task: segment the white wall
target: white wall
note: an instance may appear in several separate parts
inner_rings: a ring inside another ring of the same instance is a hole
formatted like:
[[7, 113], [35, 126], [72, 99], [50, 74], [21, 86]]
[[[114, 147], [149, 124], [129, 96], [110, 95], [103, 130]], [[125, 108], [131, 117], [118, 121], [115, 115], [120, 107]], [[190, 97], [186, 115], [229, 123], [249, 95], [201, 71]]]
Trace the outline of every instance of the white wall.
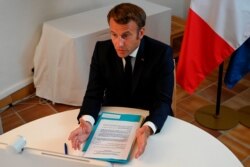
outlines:
[[[0, 0], [0, 99], [1, 99], [32, 82], [32, 74], [31, 70], [33, 66], [33, 58], [35, 47], [39, 40], [41, 34], [42, 24], [45, 21], [89, 10], [110, 4], [115, 1], [116, 2], [119, 0]], [[182, 17], [186, 17], [186, 8], [188, 0], [147, 0], [172, 8], [173, 14]]]

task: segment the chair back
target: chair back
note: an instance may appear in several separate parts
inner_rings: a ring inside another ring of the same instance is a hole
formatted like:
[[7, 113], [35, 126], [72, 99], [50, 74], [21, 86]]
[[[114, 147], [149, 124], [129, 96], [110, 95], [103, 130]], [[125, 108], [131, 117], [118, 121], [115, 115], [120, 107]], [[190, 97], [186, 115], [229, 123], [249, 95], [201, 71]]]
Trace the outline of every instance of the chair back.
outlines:
[[172, 106], [171, 106], [174, 114], [176, 110], [176, 64], [175, 59], [173, 59], [174, 63], [174, 86], [173, 91], [172, 102]]
[[0, 135], [3, 134], [2, 121], [0, 116]]

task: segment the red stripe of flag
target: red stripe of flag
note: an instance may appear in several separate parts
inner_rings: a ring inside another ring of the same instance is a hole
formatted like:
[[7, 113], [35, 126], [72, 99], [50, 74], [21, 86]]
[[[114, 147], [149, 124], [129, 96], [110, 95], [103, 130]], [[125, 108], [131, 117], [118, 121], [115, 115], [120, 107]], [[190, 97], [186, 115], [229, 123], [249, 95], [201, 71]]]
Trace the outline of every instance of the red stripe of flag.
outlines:
[[234, 50], [231, 46], [227, 44], [225, 40], [220, 37], [205, 21], [191, 9], [189, 9], [187, 24], [185, 29], [184, 36], [179, 59], [177, 67], [177, 83], [185, 89], [189, 93], [193, 93], [195, 90], [204, 79], [209, 74], [220, 64], [228, 57], [229, 57]]

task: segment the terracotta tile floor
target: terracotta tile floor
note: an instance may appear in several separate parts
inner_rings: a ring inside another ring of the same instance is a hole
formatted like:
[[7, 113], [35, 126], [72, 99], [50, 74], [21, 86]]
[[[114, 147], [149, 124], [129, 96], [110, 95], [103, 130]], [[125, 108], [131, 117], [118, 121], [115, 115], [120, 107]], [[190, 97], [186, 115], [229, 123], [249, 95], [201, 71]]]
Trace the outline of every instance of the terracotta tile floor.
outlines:
[[[206, 128], [195, 121], [194, 116], [195, 112], [201, 107], [212, 104], [215, 104], [216, 100], [217, 84], [217, 70], [204, 80], [194, 94], [190, 95], [185, 92], [181, 87], [177, 85], [176, 99], [177, 101], [177, 108], [175, 114], [176, 117], [191, 123], [203, 129], [212, 135], [217, 138], [229, 148], [238, 158], [242, 162], [245, 167], [250, 167], [250, 128], [248, 128], [239, 123], [237, 126], [229, 130], [213, 130]], [[4, 133], [10, 130], [33, 120], [49, 115], [54, 114], [58, 112], [62, 112], [66, 110], [75, 109], [79, 107], [70, 106], [59, 104], [55, 104], [55, 105], [48, 101], [40, 98], [34, 95], [30, 97], [25, 99], [7, 109], [5, 109], [2, 113], [0, 109], [0, 116], [2, 117], [3, 127]], [[221, 100], [222, 104], [235, 110], [250, 104], [250, 75], [248, 75], [240, 81], [234, 88], [230, 90], [223, 86], [222, 96]]]

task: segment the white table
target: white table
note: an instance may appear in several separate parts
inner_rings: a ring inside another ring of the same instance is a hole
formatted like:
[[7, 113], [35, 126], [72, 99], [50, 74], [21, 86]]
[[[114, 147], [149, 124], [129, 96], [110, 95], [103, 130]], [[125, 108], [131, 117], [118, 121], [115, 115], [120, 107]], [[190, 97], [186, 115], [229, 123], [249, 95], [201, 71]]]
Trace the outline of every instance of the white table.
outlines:
[[[229, 149], [218, 140], [206, 132], [193, 125], [173, 117], [168, 117], [168, 118], [161, 132], [160, 133], [150, 137], [144, 154], [138, 159], [131, 159], [129, 163], [125, 165], [116, 164], [112, 165], [116, 167], [122, 166], [135, 167], [207, 167], [244, 167], [241, 163]], [[60, 153], [64, 152], [63, 145], [66, 141], [69, 134], [77, 125], [76, 117], [79, 111], [80, 110], [76, 109], [45, 117], [29, 123], [12, 130], [0, 136], [0, 141], [7, 143], [13, 140], [16, 135], [21, 135], [25, 137], [27, 141], [27, 147], [35, 148]], [[127, 113], [130, 112], [134, 112], [147, 114], [147, 112], [142, 110], [124, 108], [114, 107], [107, 107], [102, 109], [104, 111], [119, 111]], [[75, 155], [75, 151], [69, 150], [69, 153]]]
[[[114, 5], [108, 6], [88, 11], [74, 15], [53, 20], [44, 23], [41, 37], [36, 49], [34, 59], [34, 82], [36, 89], [36, 94], [41, 97], [50, 100], [55, 103], [60, 103], [78, 106], [81, 106], [83, 97], [87, 86], [90, 63], [96, 41], [110, 39], [109, 28], [106, 17], [108, 12]], [[171, 9], [146, 1], [138, 0], [132, 2], [142, 7], [145, 11], [147, 15], [146, 28], [146, 34], [163, 42], [169, 44], [171, 24]]]

